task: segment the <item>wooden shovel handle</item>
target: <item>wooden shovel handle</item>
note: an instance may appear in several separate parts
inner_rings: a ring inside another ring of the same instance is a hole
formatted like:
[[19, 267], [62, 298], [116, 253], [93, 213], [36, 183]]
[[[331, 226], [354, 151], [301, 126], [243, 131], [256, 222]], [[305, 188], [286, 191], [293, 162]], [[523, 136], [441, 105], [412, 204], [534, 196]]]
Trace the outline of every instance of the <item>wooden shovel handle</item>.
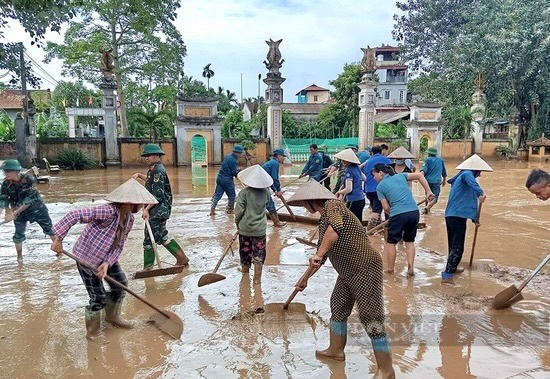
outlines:
[[228, 252], [232, 247], [231, 246], [238, 236], [238, 232], [237, 231], [234, 235], [218, 261], [212, 273], [216, 273], [220, 266], [224, 258]]
[[[137, 294], [129, 288], [106, 274], [105, 280], [110, 283], [119, 287], [125, 291], [129, 293], [147, 305], [163, 315], [168, 318], [170, 318], [170, 314], [162, 310], [144, 298]], [[80, 265], [90, 270], [97, 276], [97, 271], [95, 268], [79, 259], [74, 255], [64, 250], [63, 253], [74, 260]]]
[[476, 224], [479, 223], [482, 206], [483, 203], [479, 203], [479, 205], [477, 215], [476, 223], [473, 240], [471, 254], [469, 262], [469, 266], [471, 269], [473, 262], [473, 260], [475, 249], [477, 239], [477, 235], [479, 226]]
[[[381, 229], [386, 225], [389, 223], [389, 219], [385, 221], [371, 229], [367, 232], [368, 235], [372, 235], [375, 232]], [[427, 198], [424, 199], [416, 203], [417, 206], [419, 206], [427, 200]]]
[[[309, 279], [316, 271], [316, 269], [310, 266], [308, 268], [299, 280], [300, 281]], [[295, 288], [292, 293], [284, 304], [282, 309], [288, 309], [289, 305], [297, 294], [300, 292], [297, 288]]]
[[160, 270], [162, 268], [160, 263], [160, 259], [156, 242], [155, 241], [151, 226], [148, 219], [146, 219], [145, 222], [149, 235], [152, 245], [155, 255], [157, 264]]
[[288, 211], [291, 217], [295, 220], [296, 220], [296, 218], [294, 214], [291, 209], [287, 203], [285, 198], [281, 194], [280, 198], [284, 205]]

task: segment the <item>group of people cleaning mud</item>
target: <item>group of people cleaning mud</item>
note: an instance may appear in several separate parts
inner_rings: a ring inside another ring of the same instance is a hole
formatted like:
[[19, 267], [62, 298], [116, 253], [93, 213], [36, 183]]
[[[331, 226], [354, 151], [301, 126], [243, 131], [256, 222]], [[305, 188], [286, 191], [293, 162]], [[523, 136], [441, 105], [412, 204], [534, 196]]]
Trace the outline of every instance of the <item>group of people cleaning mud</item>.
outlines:
[[[377, 377], [394, 378], [391, 351], [384, 324], [385, 318], [383, 295], [383, 258], [372, 246], [362, 219], [366, 197], [370, 206], [369, 228], [375, 228], [381, 221], [382, 210], [388, 219], [385, 238], [386, 272], [393, 275], [396, 256], [396, 244], [402, 240], [405, 244], [409, 278], [414, 275], [415, 240], [420, 213], [410, 187], [411, 181], [418, 181], [426, 193], [427, 213], [436, 202], [442, 185], [449, 183], [451, 187], [445, 212], [449, 252], [446, 267], [442, 275], [442, 283], [453, 284], [453, 276], [463, 271], [459, 266], [463, 254], [467, 219], [478, 222], [479, 208], [486, 196], [476, 180], [483, 171], [492, 171], [491, 167], [476, 154], [457, 166], [458, 174], [448, 180], [444, 164], [435, 149], [430, 149], [418, 173], [410, 160], [416, 158], [404, 148], [398, 148], [386, 157], [380, 145], [359, 153], [355, 144], [334, 155], [337, 161], [323, 167], [324, 158], [315, 144], [310, 146], [311, 155], [300, 176], [311, 177], [286, 201], [288, 205], [304, 207], [309, 213], [320, 213], [316, 253], [309, 258], [308, 273], [295, 284], [300, 292], [307, 287], [308, 280], [329, 258], [338, 275], [331, 297], [330, 343], [327, 349], [315, 353], [320, 358], [344, 361], [347, 336], [347, 320], [356, 305], [362, 323], [371, 339], [377, 366]], [[153, 244], [162, 245], [176, 258], [176, 265], [185, 266], [189, 261], [179, 243], [168, 235], [166, 223], [170, 216], [173, 197], [165, 167], [161, 164], [162, 150], [157, 144], [147, 144], [142, 153], [149, 168], [147, 174], [138, 173], [104, 198], [108, 203], [84, 209], [71, 210], [53, 225], [33, 177], [23, 173], [20, 163], [14, 159], [5, 160], [0, 167], [5, 176], [0, 193], [0, 212], [7, 211], [3, 223], [14, 221], [15, 227], [14, 241], [18, 258], [22, 259], [22, 248], [27, 222], [36, 222], [52, 240], [51, 249], [58, 254], [64, 254], [63, 240], [76, 223], [87, 224], [73, 247], [73, 254], [86, 265], [77, 263], [77, 268], [91, 300], [85, 310], [86, 337], [91, 340], [99, 338], [101, 311], [105, 309], [105, 321], [122, 328], [131, 328], [133, 324], [120, 317], [125, 291], [113, 285], [107, 293], [102, 280], [108, 275], [126, 286], [128, 281], [118, 261], [134, 221], [134, 214], [143, 209], [142, 217], [150, 224], [153, 239], [145, 227], [144, 248], [144, 270], [150, 270], [154, 264]], [[262, 165], [255, 165], [239, 171], [238, 160], [246, 151], [237, 144], [224, 159], [218, 174], [210, 214], [214, 217], [217, 204], [225, 192], [228, 198], [226, 213], [233, 214], [239, 237], [240, 262], [243, 274], [254, 268], [254, 284], [260, 284], [262, 270], [266, 255], [267, 210], [276, 227], [285, 226], [279, 219], [271, 193], [285, 201], [279, 178], [279, 169], [286, 156], [282, 149], [273, 150], [271, 159]], [[550, 199], [550, 173], [537, 169], [531, 172], [526, 182], [527, 189], [541, 200]], [[338, 179], [334, 193], [322, 181], [328, 181], [336, 172]], [[234, 181], [236, 176], [245, 187], [236, 195]], [[92, 272], [86, 264], [97, 269]]]

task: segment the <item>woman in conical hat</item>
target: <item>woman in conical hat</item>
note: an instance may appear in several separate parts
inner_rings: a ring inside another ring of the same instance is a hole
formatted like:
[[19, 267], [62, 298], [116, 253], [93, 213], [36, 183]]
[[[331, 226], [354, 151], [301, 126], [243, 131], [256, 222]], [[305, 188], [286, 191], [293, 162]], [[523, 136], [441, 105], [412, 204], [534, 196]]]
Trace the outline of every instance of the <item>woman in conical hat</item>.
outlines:
[[85, 310], [85, 319], [88, 339], [102, 342], [98, 335], [100, 329], [101, 311], [105, 307], [105, 321], [122, 328], [132, 328], [131, 324], [121, 319], [120, 315], [125, 291], [113, 285], [110, 292], [105, 291], [102, 280], [107, 274], [126, 286], [127, 279], [118, 261], [129, 233], [134, 223], [134, 214], [144, 205], [157, 203], [156, 198], [134, 179], [130, 179], [105, 197], [109, 203], [85, 209], [77, 209], [70, 211], [54, 225], [55, 239], [50, 248], [59, 254], [63, 252], [63, 240], [73, 225], [80, 223], [87, 224], [73, 248], [73, 254], [81, 260], [97, 269], [97, 276], [88, 269], [77, 263], [77, 267], [90, 298], [89, 304]]
[[363, 181], [367, 180], [359, 167], [360, 161], [352, 149], [349, 148], [336, 154], [335, 157], [340, 159], [345, 164], [344, 183], [343, 187], [336, 194], [339, 198], [346, 195], [346, 205], [357, 218], [362, 222], [363, 210], [365, 206], [365, 196], [363, 190]]
[[464, 272], [464, 269], [458, 267], [463, 255], [467, 221], [470, 218], [474, 223], [478, 223], [477, 216], [478, 208], [484, 201], [486, 197], [483, 190], [475, 180], [480, 176], [482, 171], [493, 171], [491, 167], [482, 159], [475, 154], [455, 168], [461, 171], [447, 182], [451, 185], [451, 188], [445, 212], [445, 217], [448, 241], [448, 258], [445, 270], [442, 274], [442, 283], [453, 284], [453, 274]]
[[[303, 206], [311, 213], [319, 212], [321, 216], [319, 222], [319, 240], [316, 253], [309, 260], [310, 266], [315, 272], [329, 258], [338, 275], [331, 297], [330, 344], [326, 350], [316, 352], [317, 357], [345, 361], [345, 349], [347, 338], [347, 321], [356, 303], [361, 321], [371, 339], [380, 377], [389, 378], [394, 376], [391, 353], [384, 326], [383, 275], [382, 271], [383, 265], [382, 257], [371, 245], [365, 229], [356, 216], [329, 191], [316, 181], [307, 181], [288, 201], [289, 205]], [[296, 288], [301, 291], [306, 288], [308, 279], [296, 282]]]
[[272, 177], [259, 165], [254, 165], [243, 170], [238, 173], [237, 178], [247, 187], [239, 192], [237, 199], [235, 210], [235, 222], [237, 226], [239, 237], [239, 248], [240, 260], [243, 274], [248, 273], [252, 265], [254, 265], [254, 284], [261, 285], [261, 278], [262, 270], [266, 255], [266, 236], [267, 222], [265, 212], [266, 207], [270, 199], [270, 194], [268, 189], [273, 183]]

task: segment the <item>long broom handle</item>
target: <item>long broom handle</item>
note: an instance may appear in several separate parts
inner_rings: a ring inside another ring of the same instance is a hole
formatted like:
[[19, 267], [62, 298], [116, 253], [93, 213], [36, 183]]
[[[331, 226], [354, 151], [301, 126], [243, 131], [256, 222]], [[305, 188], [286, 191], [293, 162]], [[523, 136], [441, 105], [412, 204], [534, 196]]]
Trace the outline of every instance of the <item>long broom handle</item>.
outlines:
[[151, 227], [148, 219], [146, 219], [145, 222], [149, 235], [155, 255], [158, 267], [161, 269], [160, 259], [157, 247]]
[[540, 270], [550, 261], [550, 253], [533, 271], [526, 280], [522, 283], [518, 289], [518, 292], [521, 292], [526, 285], [533, 279], [535, 275], [537, 275]]
[[[389, 223], [389, 219], [371, 229], [366, 233], [369, 235], [371, 235], [375, 232], [381, 229], [386, 225]], [[416, 203], [417, 206], [421, 205], [423, 203], [427, 200], [427, 198], [422, 200], [421, 201]]]
[[[170, 315], [153, 304], [144, 298], [137, 294], [129, 288], [106, 274], [105, 279], [106, 281], [119, 287], [125, 291], [129, 293], [147, 305], [163, 315], [168, 318], [170, 318]], [[74, 255], [64, 250], [63, 253], [74, 260], [80, 265], [90, 270], [97, 276], [98, 274], [96, 269], [90, 265], [84, 262], [78, 258]]]
[[[308, 266], [308, 268], [299, 280], [300, 281], [309, 279], [316, 271], [316, 269], [311, 267], [312, 266]], [[300, 292], [297, 288], [295, 288], [292, 293], [284, 304], [282, 309], [287, 309], [289, 305], [297, 294]]]
[[471, 254], [469, 262], [469, 266], [471, 269], [473, 262], [473, 260], [475, 249], [477, 238], [478, 230], [479, 226], [478, 226], [480, 218], [482, 206], [483, 203], [479, 203], [478, 211], [477, 213], [476, 226], [475, 228], [473, 240]]
[[218, 261], [212, 273], [216, 273], [220, 266], [224, 258], [228, 252], [231, 248], [232, 244], [236, 239], [238, 235], [238, 232], [236, 232], [226, 248], [224, 252]]
[[291, 209], [287, 203], [285, 198], [281, 195], [281, 197], [280, 198], [284, 205], [288, 211], [291, 217], [295, 220], [296, 220], [296, 217]]

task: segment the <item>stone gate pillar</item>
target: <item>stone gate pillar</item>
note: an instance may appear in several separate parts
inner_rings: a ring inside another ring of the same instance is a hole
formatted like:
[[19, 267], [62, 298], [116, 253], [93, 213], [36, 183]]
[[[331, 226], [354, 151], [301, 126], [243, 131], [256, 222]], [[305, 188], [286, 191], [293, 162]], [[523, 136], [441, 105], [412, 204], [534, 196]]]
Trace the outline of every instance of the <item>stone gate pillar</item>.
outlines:
[[120, 165], [120, 157], [118, 144], [118, 140], [116, 116], [116, 108], [117, 100], [114, 91], [116, 88], [116, 84], [113, 80], [109, 80], [109, 78], [103, 77], [99, 88], [103, 90], [102, 107], [104, 111], [104, 120], [106, 160], [106, 165]]
[[375, 73], [375, 64], [374, 49], [368, 48], [362, 49], [364, 53], [364, 56], [361, 62], [361, 70], [363, 73], [362, 79], [359, 85], [360, 91], [358, 99], [358, 104], [360, 108], [359, 116], [358, 145], [360, 150], [373, 146], [374, 142], [374, 136], [375, 116], [376, 112], [375, 108], [376, 94], [375, 90], [377, 83], [374, 73]]
[[480, 156], [482, 153], [483, 136], [486, 118], [486, 104], [487, 102], [485, 92], [484, 94], [485, 82], [484, 77], [482, 73], [479, 72], [475, 80], [475, 90], [472, 96], [471, 119], [471, 136], [474, 140], [474, 152]]
[[263, 81], [268, 87], [265, 93], [265, 99], [268, 106], [267, 113], [267, 132], [270, 140], [271, 150], [282, 147], [282, 112], [281, 105], [283, 101], [283, 90], [280, 85], [287, 79], [282, 77], [279, 71], [284, 61], [281, 57], [279, 46], [283, 39], [274, 42], [271, 38], [267, 43], [270, 48], [265, 61], [263, 62], [268, 70], [267, 76]]

